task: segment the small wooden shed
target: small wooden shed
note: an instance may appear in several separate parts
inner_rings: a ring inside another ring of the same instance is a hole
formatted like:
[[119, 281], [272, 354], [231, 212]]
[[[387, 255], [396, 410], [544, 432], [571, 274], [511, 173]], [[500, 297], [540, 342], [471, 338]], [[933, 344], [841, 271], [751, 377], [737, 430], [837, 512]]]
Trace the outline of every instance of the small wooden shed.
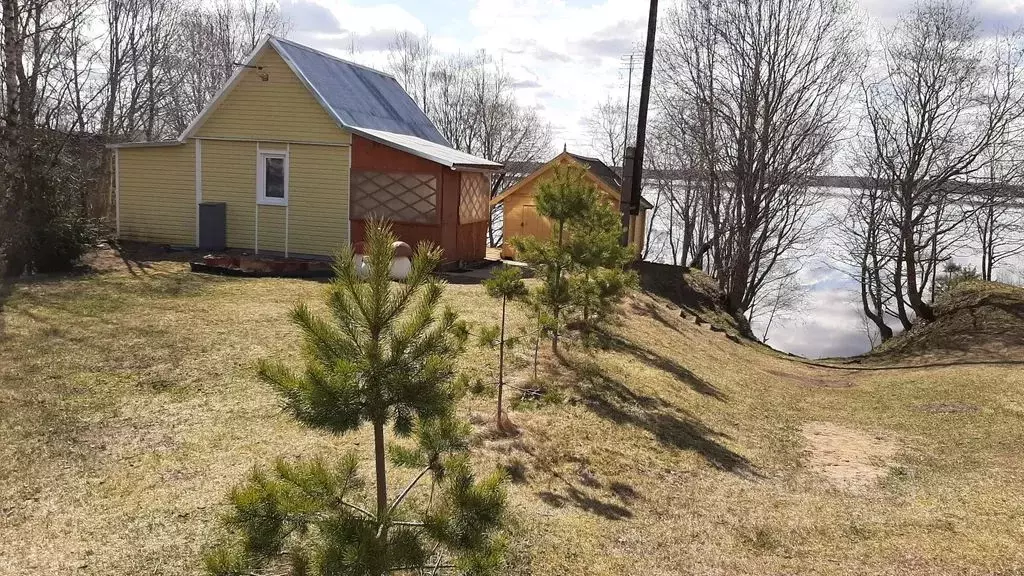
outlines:
[[[507, 259], [516, 258], [515, 250], [508, 240], [514, 237], [530, 236], [540, 238], [549, 238], [551, 234], [551, 224], [537, 212], [534, 199], [539, 187], [557, 166], [572, 163], [583, 166], [588, 177], [614, 208], [618, 211], [622, 182], [618, 174], [600, 160], [563, 151], [563, 152], [490, 201], [491, 206], [502, 205], [504, 226], [501, 256]], [[646, 230], [647, 211], [653, 207], [648, 201], [642, 200], [639, 214], [629, 216], [628, 241], [634, 248], [638, 256], [642, 253]]]
[[[502, 165], [455, 150], [393, 77], [281, 38], [269, 37], [263, 40], [206, 108], [177, 139], [165, 142], [127, 143], [114, 146], [116, 225], [119, 238], [179, 246], [205, 246], [201, 234], [213, 228], [226, 247], [288, 257], [331, 257], [343, 246], [363, 240], [365, 223], [373, 217], [389, 220], [400, 239], [412, 245], [429, 240], [443, 249], [445, 262], [482, 260], [485, 256], [489, 209], [490, 174]], [[210, 214], [219, 221], [210, 225]], [[203, 210], [212, 203], [217, 210]]]

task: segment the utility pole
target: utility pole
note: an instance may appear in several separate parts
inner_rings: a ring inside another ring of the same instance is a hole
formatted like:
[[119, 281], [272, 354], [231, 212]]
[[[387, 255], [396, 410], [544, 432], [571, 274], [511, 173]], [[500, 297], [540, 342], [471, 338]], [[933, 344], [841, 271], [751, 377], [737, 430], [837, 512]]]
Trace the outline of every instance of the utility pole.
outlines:
[[[623, 231], [622, 241], [624, 246], [628, 243], [630, 215], [638, 215], [640, 211], [646, 132], [653, 68], [657, 22], [657, 0], [650, 0], [650, 8], [644, 58], [644, 64], [638, 115], [635, 150], [627, 148], [625, 153], [622, 182], [623, 188], [620, 194], [620, 207], [622, 211]], [[627, 165], [630, 156], [632, 160], [631, 167]]]
[[629, 146], [629, 129], [631, 105], [632, 81], [635, 57], [635, 53], [630, 53], [628, 56], [627, 89], [627, 94], [625, 115], [624, 122], [624, 137], [623, 158], [619, 159], [622, 163], [623, 170], [625, 170], [625, 151]]
[[635, 215], [639, 213], [643, 169], [644, 163], [646, 132], [653, 70], [657, 21], [658, 0], [651, 0], [643, 71], [636, 137], [636, 149], [634, 161], [630, 213]]

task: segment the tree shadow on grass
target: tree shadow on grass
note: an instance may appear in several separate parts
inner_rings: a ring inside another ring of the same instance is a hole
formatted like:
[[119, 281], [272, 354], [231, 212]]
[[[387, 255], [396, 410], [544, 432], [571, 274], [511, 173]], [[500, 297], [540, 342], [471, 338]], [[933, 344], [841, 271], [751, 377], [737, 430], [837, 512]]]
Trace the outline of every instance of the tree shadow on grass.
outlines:
[[550, 491], [542, 491], [537, 494], [540, 499], [551, 507], [560, 508], [569, 505], [590, 513], [612, 520], [619, 520], [633, 518], [633, 513], [627, 508], [612, 502], [608, 502], [592, 497], [574, 486], [568, 486], [565, 490], [565, 495]]
[[642, 303], [632, 302], [631, 307], [634, 312], [642, 315], [649, 316], [664, 326], [678, 333], [683, 333], [677, 324], [678, 319], [671, 319], [667, 317], [662, 313], [660, 308], [652, 302], [646, 301]]
[[671, 359], [663, 356], [647, 348], [628, 341], [620, 337], [609, 334], [603, 333], [603, 341], [606, 348], [627, 353], [652, 368], [671, 374], [678, 381], [686, 385], [694, 391], [721, 401], [726, 401], [729, 397], [715, 386], [698, 376], [688, 369]]
[[650, 433], [664, 446], [697, 452], [711, 465], [720, 470], [750, 478], [763, 477], [753, 464], [747, 458], [724, 445], [721, 441], [730, 439], [728, 435], [715, 431], [704, 424], [687, 411], [656, 397], [636, 393], [622, 382], [609, 377], [593, 367], [583, 366], [562, 356], [564, 363], [580, 375], [579, 401], [598, 416], [621, 425], [634, 426]]
[[[534, 465], [548, 475], [548, 488], [535, 493], [541, 501], [554, 508], [569, 506], [612, 520], [633, 518], [633, 513], [628, 507], [641, 497], [632, 486], [617, 480], [610, 483], [607, 490], [613, 498], [610, 502], [599, 497], [602, 490], [602, 482], [594, 478], [587, 479], [581, 474], [579, 487], [556, 467], [555, 463], [539, 454], [521, 442], [518, 448], [530, 456]], [[517, 461], [513, 466], [518, 469], [513, 477], [511, 470], [512, 466], [506, 467], [507, 472], [515, 483], [525, 484], [527, 480], [525, 465]], [[556, 481], [562, 488], [550, 486]], [[581, 464], [586, 460], [578, 460]], [[615, 503], [614, 499], [622, 503]]]

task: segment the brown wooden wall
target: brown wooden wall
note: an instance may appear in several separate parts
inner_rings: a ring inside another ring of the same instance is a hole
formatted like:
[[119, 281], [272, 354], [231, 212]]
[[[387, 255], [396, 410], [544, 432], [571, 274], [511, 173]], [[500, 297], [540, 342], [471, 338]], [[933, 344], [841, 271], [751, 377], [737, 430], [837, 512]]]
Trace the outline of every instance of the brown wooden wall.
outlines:
[[[461, 173], [427, 160], [353, 134], [352, 153], [352, 171], [402, 172], [435, 175], [438, 185], [437, 208], [437, 221], [432, 224], [392, 222], [392, 227], [400, 239], [414, 247], [421, 242], [428, 241], [443, 248], [445, 262], [481, 260], [485, 258], [487, 222], [459, 225], [459, 204], [461, 184]], [[352, 219], [352, 242], [362, 242], [365, 238], [365, 221]]]
[[460, 224], [458, 228], [458, 241], [459, 251], [462, 256], [460, 259], [464, 261], [476, 261], [486, 259], [488, 221], [482, 221], [468, 224]]

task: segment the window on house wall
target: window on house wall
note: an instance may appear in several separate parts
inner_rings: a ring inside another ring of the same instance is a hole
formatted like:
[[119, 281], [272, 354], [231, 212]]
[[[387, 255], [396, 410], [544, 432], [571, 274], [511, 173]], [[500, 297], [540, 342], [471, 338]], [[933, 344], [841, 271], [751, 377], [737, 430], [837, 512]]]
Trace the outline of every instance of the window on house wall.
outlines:
[[461, 183], [459, 213], [460, 224], [467, 224], [489, 220], [490, 214], [489, 206], [490, 192], [488, 180], [483, 174], [464, 172], [461, 176]]
[[368, 171], [353, 171], [351, 178], [351, 207], [353, 219], [362, 220], [373, 218], [382, 218], [390, 221], [412, 223], [436, 223], [437, 187], [436, 177], [428, 174], [395, 173]]
[[257, 178], [258, 202], [262, 204], [279, 205], [287, 205], [288, 193], [288, 157], [286, 152], [274, 151], [260, 151], [259, 154]]

